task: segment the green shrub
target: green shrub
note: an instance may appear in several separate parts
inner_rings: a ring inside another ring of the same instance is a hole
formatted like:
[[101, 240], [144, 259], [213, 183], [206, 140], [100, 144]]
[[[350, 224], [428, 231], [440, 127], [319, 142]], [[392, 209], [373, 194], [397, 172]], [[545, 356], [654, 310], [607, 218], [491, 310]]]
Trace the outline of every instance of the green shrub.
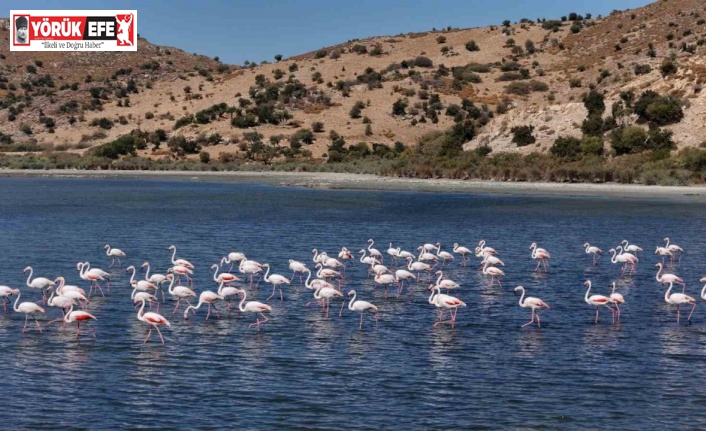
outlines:
[[531, 91], [544, 92], [549, 90], [549, 85], [544, 82], [536, 80], [530, 80], [529, 83]]
[[476, 42], [474, 40], [470, 40], [465, 44], [465, 48], [469, 51], [473, 52], [475, 51], [479, 51], [480, 49]]
[[581, 141], [581, 153], [588, 155], [602, 155], [604, 151], [603, 139], [599, 137], [589, 136], [584, 136]]
[[530, 94], [531, 90], [530, 84], [525, 82], [512, 82], [505, 88], [505, 92], [509, 94], [522, 95], [526, 95]]
[[583, 100], [584, 106], [586, 107], [589, 116], [596, 115], [602, 115], [605, 110], [604, 95], [594, 89], [584, 95]]
[[678, 65], [673, 61], [669, 59], [664, 59], [660, 66], [660, 71], [663, 77], [676, 73], [678, 70]]
[[423, 56], [417, 56], [413, 61], [413, 65], [417, 67], [420, 67], [429, 68], [433, 67], [433, 61], [427, 57]]
[[550, 153], [556, 157], [574, 160], [580, 156], [581, 152], [581, 140], [577, 138], [568, 136], [558, 136], [554, 143], [550, 148]]
[[399, 115], [397, 116], [405, 115], [407, 106], [408, 106], [408, 102], [406, 100], [402, 99], [397, 99], [397, 101], [393, 103], [392, 110], [393, 115]]
[[440, 44], [446, 43], [446, 37], [442, 35], [441, 35], [436, 38], [436, 42]]
[[513, 72], [504, 72], [506, 73], [502, 73], [498, 78], [498, 81], [513, 81], [525, 79], [521, 73]]
[[678, 123], [682, 120], [684, 115], [681, 102], [678, 98], [671, 96], [661, 96], [656, 92], [648, 90], [641, 95], [634, 105], [634, 112], [639, 115], [641, 121], [648, 121], [658, 125], [665, 125]]
[[510, 129], [513, 135], [512, 142], [516, 144], [519, 148], [520, 147], [526, 146], [536, 142], [536, 138], [533, 136], [534, 126], [528, 125], [522, 126], [516, 126]]
[[199, 154], [199, 159], [201, 163], [208, 164], [210, 160], [210, 154], [206, 151], [201, 151]]
[[649, 74], [652, 70], [651, 66], [648, 64], [636, 64], [634, 67], [634, 71], [635, 75], [640, 75]]

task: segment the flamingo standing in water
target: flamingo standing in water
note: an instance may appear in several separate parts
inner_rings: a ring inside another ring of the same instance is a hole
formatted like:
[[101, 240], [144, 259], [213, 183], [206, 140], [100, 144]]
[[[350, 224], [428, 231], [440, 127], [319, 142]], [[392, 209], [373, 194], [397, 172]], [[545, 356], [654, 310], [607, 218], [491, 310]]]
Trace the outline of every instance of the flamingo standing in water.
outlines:
[[413, 258], [409, 257], [407, 258], [408, 264], [407, 269], [410, 271], [416, 271], [417, 275], [417, 278], [419, 278], [419, 271], [426, 271], [428, 276], [427, 280], [429, 280], [431, 276], [431, 271], [435, 268], [426, 263], [418, 261], [413, 261]]
[[261, 266], [267, 268], [267, 270], [263, 278], [264, 278], [265, 282], [273, 284], [273, 290], [271, 295], [266, 299], [268, 300], [272, 298], [275, 294], [275, 290], [279, 289], [281, 301], [283, 301], [283, 294], [280, 285], [285, 284], [290, 285], [290, 280], [283, 276], [278, 274], [269, 274], [270, 269], [270, 265], [266, 263]]
[[588, 254], [592, 254], [593, 260], [593, 266], [597, 265], [598, 261], [598, 258], [602, 255], [602, 251], [599, 247], [591, 246], [587, 241], [583, 246], [585, 249], [585, 253]]
[[460, 287], [460, 285], [452, 280], [448, 279], [443, 279], [443, 273], [440, 269], [434, 273], [439, 276], [435, 284], [437, 286], [438, 286], [443, 289], [447, 289], [447, 293], [449, 289], [456, 289]]
[[440, 248], [440, 242], [436, 242], [437, 251], [436, 256], [441, 259], [442, 259], [442, 266], [447, 262], [454, 260], [454, 258], [452, 254], [446, 251], [442, 251]]
[[261, 324], [267, 323], [269, 319], [262, 313], [272, 311], [272, 307], [266, 304], [256, 301], [250, 301], [246, 302], [246, 298], [247, 292], [243, 289], [241, 289], [240, 292], [242, 294], [242, 298], [239, 304], [239, 310], [242, 312], [250, 312], [255, 313], [260, 315], [263, 319], [262, 321], [256, 317], [256, 321], [248, 326], [248, 330], [253, 326], [257, 325], [257, 331], [259, 332]]
[[643, 250], [642, 248], [638, 246], [633, 244], [629, 244], [628, 240], [622, 240], [621, 243], [623, 246], [625, 251], [631, 253], [635, 254], [639, 252], [642, 252]]
[[674, 254], [675, 253], [679, 253], [679, 261], [681, 258], [681, 256], [684, 252], [683, 248], [675, 244], [670, 244], [670, 240], [667, 236], [662, 240], [666, 242], [665, 248]]
[[227, 256], [222, 258], [220, 264], [222, 265], [226, 264], [230, 264], [231, 266], [228, 272], [232, 271], [234, 264], [234, 263], [238, 263], [243, 260], [246, 260], [246, 256], [244, 253], [240, 252], [230, 252]]
[[238, 277], [228, 272], [224, 272], [218, 273], [219, 268], [219, 264], [212, 264], [211, 268], [214, 272], [213, 279], [217, 284], [224, 283], [228, 284], [237, 281], [241, 281]]
[[685, 284], [682, 278], [674, 274], [670, 274], [666, 273], [661, 275], [663, 269], [663, 265], [660, 261], [654, 266], [659, 269], [655, 277], [657, 281], [664, 285], [670, 282], [682, 285], [684, 293], [685, 288]]
[[153, 329], [156, 329], [158, 333], [163, 345], [164, 343], [164, 339], [158, 325], [166, 325], [167, 327], [171, 327], [170, 322], [160, 314], [152, 312], [144, 312], [145, 300], [141, 299], [142, 304], [137, 314], [137, 319], [141, 321], [145, 322], [151, 325], [150, 329], [143, 343], [146, 343], [151, 336]]
[[151, 294], [146, 291], [138, 291], [137, 286], [133, 284], [133, 290], [131, 296], [132, 302], [136, 304], [140, 301], [144, 300], [150, 304], [150, 310], [153, 302], [157, 304], [157, 308], [156, 311], [159, 311], [159, 302], [156, 296]]
[[326, 309], [326, 313], [325, 317], [328, 318], [330, 305], [330, 300], [335, 297], [343, 297], [342, 293], [335, 289], [330, 287], [319, 287], [314, 293], [314, 298], [317, 300], [323, 301], [325, 305]]
[[624, 275], [628, 265], [631, 267], [630, 274], [634, 273], [635, 267], [637, 260], [633, 255], [629, 254], [618, 254], [614, 248], [611, 248], [608, 252], [612, 254], [611, 263], [616, 264], [622, 263], [623, 267], [621, 271], [621, 276]]
[[[465, 307], [466, 303], [455, 297], [440, 293], [440, 287], [431, 283], [429, 290], [433, 291], [428, 301], [439, 309], [439, 319], [434, 325], [435, 328], [437, 324], [448, 323], [454, 326], [456, 319], [456, 315], [459, 307]], [[450, 313], [450, 319], [446, 321], [442, 321], [443, 314], [444, 310], [448, 310]]]
[[493, 255], [498, 254], [496, 250], [494, 248], [490, 247], [486, 247], [486, 241], [484, 240], [480, 240], [477, 247], [475, 249], [476, 254], [480, 253], [483, 254], [488, 253]]
[[377, 317], [378, 307], [371, 303], [366, 301], [360, 300], [356, 300], [357, 294], [355, 290], [350, 290], [348, 293], [349, 298], [352, 294], [353, 298], [349, 300], [348, 309], [352, 311], [360, 312], [360, 319], [359, 330], [362, 330], [363, 314], [367, 312], [372, 313], [372, 316], [375, 320], [377, 326], [378, 317]]
[[393, 247], [391, 241], [389, 247], [386, 252], [386, 253], [392, 257], [393, 263], [396, 263], [397, 257], [399, 257], [399, 253], [400, 249], [399, 248], [395, 248]]
[[205, 320], [207, 321], [210, 316], [212, 305], [218, 319], [220, 317], [217, 307], [213, 303], [216, 301], [225, 299], [221, 295], [213, 292], [209, 290], [206, 290], [200, 293], [198, 304], [195, 306], [191, 305], [186, 308], [184, 312], [184, 319], [188, 319], [188, 313], [190, 310], [194, 310], [194, 315], [197, 308], [198, 310], [202, 304], [207, 304], [208, 308], [207, 316]]
[[231, 286], [227, 286], [222, 282], [221, 282], [218, 289], [218, 295], [222, 296], [226, 303], [228, 312], [230, 312], [231, 306], [230, 297], [240, 293], [240, 289]]
[[547, 261], [551, 256], [545, 249], [537, 247], [537, 245], [534, 241], [529, 248], [532, 250], [531, 258], [537, 260], [537, 265], [534, 271], [537, 272], [542, 264], [546, 273], [548, 270], [548, 265]]
[[62, 313], [62, 318], [52, 321], [47, 323], [46, 327], [53, 322], [60, 321], [64, 322], [63, 319], [67, 312], [66, 309], [75, 305], [76, 305], [76, 301], [74, 299], [60, 295], [57, 295], [57, 291], [60, 289], [55, 289], [51, 294], [47, 301], [47, 306], [55, 307], [61, 309]]
[[695, 299], [688, 295], [681, 293], [671, 293], [673, 286], [673, 282], [669, 282], [669, 287], [665, 294], [664, 298], [666, 303], [677, 306], [677, 325], [680, 321], [680, 306], [684, 304], [693, 304], [692, 308], [687, 320], [690, 322], [691, 321], [691, 317], [697, 304]]
[[15, 293], [15, 289], [13, 289], [7, 286], [2, 285], [1, 287], [0, 285], [0, 297], [2, 297], [3, 307], [6, 314], [7, 312], [7, 304], [11, 303], [10, 296], [11, 296]]
[[62, 297], [69, 298], [79, 303], [83, 309], [87, 308], [90, 301], [86, 295], [84, 290], [74, 285], [66, 285], [64, 277], [59, 276], [53, 281], [59, 285], [55, 290], [56, 294]]
[[303, 273], [307, 272], [308, 269], [304, 263], [296, 260], [289, 259], [289, 269], [293, 271], [292, 276], [290, 279], [290, 283], [294, 278], [296, 273], [300, 273], [300, 283], [303, 282], [302, 275]]
[[110, 274], [98, 268], [90, 268], [90, 262], [80, 262], [76, 264], [79, 271], [80, 277], [85, 280], [91, 282], [91, 287], [89, 291], [89, 298], [92, 293], [94, 287], [98, 288], [102, 296], [105, 296], [99, 283], [99, 281], [105, 281], [108, 288], [110, 287]]
[[378, 250], [371, 247], [375, 244], [373, 239], [369, 239], [367, 242], [369, 243], [367, 249], [370, 256], [375, 258], [379, 260], [382, 264], [383, 258], [383, 257], [382, 253]]
[[172, 245], [170, 245], [168, 249], [173, 252], [172, 253], [171, 261], [174, 266], [182, 266], [192, 270], [194, 269], [194, 265], [189, 262], [188, 260], [182, 259], [175, 259], [176, 253], [176, 246]]
[[381, 273], [375, 275], [374, 280], [374, 287], [378, 284], [385, 287], [385, 295], [387, 298], [387, 288], [389, 285], [399, 283], [394, 274], [388, 273]]
[[616, 283], [612, 281], [612, 288], [610, 298], [612, 300], [616, 307], [616, 314], [619, 320], [621, 314], [620, 305], [620, 304], [624, 304], [625, 301], [623, 295], [619, 293], [615, 292], [616, 287]]
[[599, 322], [598, 321], [598, 307], [603, 306], [609, 309], [611, 313], [614, 317], [614, 310], [608, 304], [613, 303], [612, 299], [606, 296], [596, 294], [589, 297], [589, 293], [591, 288], [591, 281], [587, 280], [583, 284], [588, 287], [585, 296], [585, 302], [590, 305], [594, 306], [596, 308], [595, 323]]
[[500, 277], [505, 275], [505, 273], [497, 267], [491, 266], [486, 262], [482, 270], [483, 274], [491, 276], [491, 282], [490, 286], [494, 285], [494, 281], [497, 277], [498, 286], [502, 287]]
[[33, 302], [28, 301], [20, 303], [21, 293], [19, 289], [15, 289], [14, 292], [17, 296], [16, 300], [13, 307], [14, 311], [20, 313], [25, 313], [25, 323], [22, 331], [23, 335], [27, 326], [29, 316], [32, 315], [33, 318], [41, 334], [42, 330], [41, 325], [34, 315], [36, 313], [45, 313], [45, 309]]
[[145, 280], [150, 282], [157, 286], [160, 291], [161, 289], [162, 295], [162, 301], [164, 301], [164, 293], [161, 286], [165, 281], [170, 280], [173, 275], [169, 274], [166, 275], [162, 274], [149, 274], [150, 270], [150, 262], [146, 261], [141, 265], [143, 268], [147, 267], [145, 274]]
[[338, 253], [338, 257], [339, 259], [348, 260], [353, 259], [353, 255], [351, 253], [346, 247], [342, 247], [341, 251]]
[[42, 293], [43, 302], [46, 303], [46, 290], [56, 285], [54, 282], [44, 277], [37, 277], [32, 279], [33, 272], [33, 268], [30, 266], [28, 266], [22, 271], [26, 273], [29, 270], [29, 274], [26, 282], [26, 286], [30, 288], [36, 289], [40, 289]]
[[403, 288], [403, 284], [405, 280], [416, 280], [416, 276], [412, 273], [404, 269], [400, 269], [395, 271], [395, 277], [399, 282], [398, 296], [400, 294]]
[[126, 257], [126, 253], [122, 251], [123, 250], [117, 248], [113, 248], [108, 244], [107, 244], [103, 247], [106, 251], [106, 255], [111, 258], [112, 258], [111, 265], [110, 263], [109, 268], [113, 266], [115, 262], [116, 258], [118, 261], [118, 265], [121, 266], [121, 263], [120, 258], [122, 257]]
[[188, 287], [184, 286], [174, 286], [176, 278], [172, 278], [168, 289], [168, 293], [177, 298], [177, 303], [174, 310], [172, 314], [174, 314], [178, 308], [182, 299], [184, 299], [188, 306], [193, 305], [189, 302], [188, 298], [195, 297], [196, 293]]
[[664, 260], [665, 256], [669, 257], [671, 262], [675, 261], [674, 260], [674, 256], [672, 252], [667, 249], [668, 248], [658, 246], [656, 249], [655, 254], [656, 254], [662, 257], [662, 264], [664, 264]]
[[522, 326], [523, 327], [534, 323], [535, 315], [537, 319], [537, 324], [538, 328], [541, 328], [541, 321], [539, 315], [535, 310], [545, 308], [550, 309], [549, 305], [540, 299], [535, 297], [525, 297], [525, 288], [522, 286], [517, 286], [514, 290], [515, 292], [520, 291], [522, 292], [519, 302], [519, 305], [524, 308], [531, 308], [532, 312], [530, 321]]
[[75, 322], [77, 323], [77, 330], [76, 337], [78, 338], [80, 334], [80, 323], [84, 321], [91, 332], [95, 339], [95, 332], [93, 328], [89, 325], [89, 320], [98, 320], [95, 316], [87, 312], [79, 310], [75, 311], [73, 309], [73, 303], [69, 310], [65, 315], [63, 319], [66, 325]]
[[468, 261], [467, 255], [471, 254], [471, 250], [463, 246], [459, 246], [459, 244], [454, 242], [453, 251], [454, 252], [462, 255], [462, 264], [466, 264]]
[[250, 281], [250, 287], [252, 287], [253, 282], [253, 278], [255, 274], [259, 274], [262, 270], [262, 265], [254, 261], [248, 260], [241, 260], [239, 266], [239, 271], [240, 273], [249, 275]]

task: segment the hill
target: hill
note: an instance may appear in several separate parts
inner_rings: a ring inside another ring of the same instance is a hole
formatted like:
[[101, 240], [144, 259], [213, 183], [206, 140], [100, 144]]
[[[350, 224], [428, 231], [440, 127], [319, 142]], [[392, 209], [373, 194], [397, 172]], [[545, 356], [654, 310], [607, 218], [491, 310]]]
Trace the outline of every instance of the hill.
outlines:
[[[154, 45], [141, 38], [136, 53], [11, 53], [7, 43], [0, 45], [0, 108], [0, 149], [7, 152], [48, 151], [82, 153], [133, 132], [127, 146], [136, 144], [138, 155], [153, 158], [199, 158], [199, 152], [207, 152], [212, 161], [270, 161], [277, 158], [312, 160], [344, 160], [350, 154], [385, 153], [416, 146], [421, 150], [451, 157], [462, 149], [477, 154], [557, 154], [557, 137], [568, 138], [566, 150], [614, 156], [638, 151], [620, 149], [620, 143], [643, 138], [633, 127], [644, 129], [644, 142], [664, 142], [665, 135], [648, 134], [648, 126], [659, 126], [679, 148], [702, 146], [706, 106], [701, 88], [706, 78], [706, 8], [700, 0], [663, 0], [635, 10], [615, 11], [606, 17], [581, 16], [568, 10], [564, 17], [501, 23], [486, 28], [446, 29], [350, 41], [297, 56], [257, 65], [229, 66], [214, 59]], [[587, 93], [599, 94], [606, 109], [589, 117], [583, 98]], [[8, 20], [0, 22], [0, 39], [9, 40]], [[640, 99], [648, 89], [662, 99]], [[119, 154], [125, 139], [111, 149]], [[668, 111], [677, 102], [681, 112]]]

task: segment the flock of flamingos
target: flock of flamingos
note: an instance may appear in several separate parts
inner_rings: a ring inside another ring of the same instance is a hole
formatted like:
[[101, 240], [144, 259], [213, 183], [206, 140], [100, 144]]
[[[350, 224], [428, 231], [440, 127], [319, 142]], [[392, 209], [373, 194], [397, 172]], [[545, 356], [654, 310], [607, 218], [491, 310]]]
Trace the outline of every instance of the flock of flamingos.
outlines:
[[[297, 282], [312, 291], [314, 300], [322, 306], [328, 319], [330, 301], [342, 297], [340, 316], [346, 303], [341, 284], [346, 280], [346, 267], [356, 260], [368, 267], [368, 276], [373, 278], [375, 286], [385, 287], [385, 298], [389, 287], [396, 288], [399, 296], [405, 285], [426, 281], [430, 295], [427, 301], [439, 311], [434, 327], [441, 324], [455, 325], [458, 309], [467, 305], [449, 292], [461, 288], [460, 284], [443, 276], [443, 268], [458, 257], [461, 265], [468, 265], [472, 256], [481, 259], [479, 269], [494, 284], [501, 286], [504, 273], [499, 267], [504, 265], [497, 251], [481, 240], [473, 250], [455, 243], [451, 252], [442, 250], [440, 243], [419, 245], [415, 254], [390, 245], [384, 254], [374, 247], [374, 241], [370, 239], [367, 247], [360, 250], [358, 259], [344, 246], [335, 258], [313, 248], [312, 270], [304, 261], [289, 260], [290, 276], [270, 273], [270, 265], [248, 259], [242, 252], [231, 252], [211, 267], [216, 290], [202, 290], [195, 306], [190, 301], [198, 295], [193, 289], [192, 278], [194, 265], [187, 260], [176, 256], [176, 246], [170, 246], [172, 265], [165, 274], [150, 274], [150, 262], [143, 262], [144, 278], [138, 278], [135, 266], [127, 266], [126, 271], [131, 272], [132, 302], [139, 307], [135, 318], [149, 325], [145, 344], [156, 329], [163, 345], [164, 341], [160, 326], [171, 326], [169, 320], [159, 313], [160, 296], [164, 302], [164, 286], [176, 301], [173, 316], [184, 302], [183, 318], [187, 319], [204, 305], [208, 308], [206, 321], [213, 310], [219, 316], [217, 302], [224, 302], [230, 312], [232, 298], [239, 296], [237, 311], [254, 314], [255, 321], [248, 326], [259, 329], [269, 320], [266, 314], [273, 309], [266, 303], [247, 299], [246, 282], [250, 289], [261, 281], [272, 285], [272, 293], [267, 299], [284, 299], [282, 287]], [[21, 301], [21, 289], [0, 286], [4, 310], [11, 304], [14, 311], [25, 314], [24, 335], [31, 317], [40, 333], [43, 329], [35, 314], [46, 312], [42, 305], [60, 309], [64, 316], [46, 323], [76, 324], [76, 338], [81, 334], [81, 323], [96, 337], [90, 322], [98, 319], [88, 311], [91, 296], [95, 294], [105, 295], [103, 288], [110, 289], [111, 273], [91, 266], [88, 262], [79, 262], [76, 267], [79, 277], [90, 284], [89, 292], [76, 285], [69, 285], [63, 276], [54, 278], [34, 277], [33, 267], [23, 269], [27, 273], [26, 288], [41, 292], [42, 300], [37, 302]], [[655, 253], [663, 259], [657, 265], [656, 281], [668, 286], [664, 298], [667, 304], [676, 305], [679, 324], [681, 305], [691, 306], [689, 321], [697, 304], [696, 299], [684, 293], [672, 293], [674, 283], [685, 287], [683, 279], [674, 274], [665, 272], [665, 258], [673, 264], [685, 251], [665, 238], [666, 245], [655, 248]], [[585, 302], [595, 308], [595, 323], [598, 323], [599, 309], [603, 307], [610, 311], [613, 321], [620, 318], [620, 307], [625, 301], [622, 295], [615, 291], [615, 282], [609, 295], [591, 294], [591, 281], [586, 280]], [[642, 248], [623, 240], [621, 245], [609, 250], [612, 263], [622, 265], [621, 275], [634, 273]], [[531, 320], [522, 326], [534, 324], [541, 328], [539, 310], [551, 307], [538, 297], [527, 296], [523, 286], [516, 286], [513, 291], [520, 293], [519, 306], [531, 309]], [[349, 311], [360, 313], [359, 329], [362, 330], [364, 313], [369, 315], [377, 322], [378, 307], [370, 302], [358, 299], [356, 290], [347, 291]], [[535, 271], [548, 271], [551, 254], [533, 242], [529, 247], [531, 258], [537, 261]], [[109, 268], [115, 265], [122, 267], [121, 258], [128, 256], [122, 250], [105, 245], [105, 253], [111, 261]], [[583, 247], [596, 266], [603, 251], [587, 243]], [[146, 305], [155, 306], [157, 311], [145, 311]], [[706, 285], [700, 295], [706, 301]], [[236, 270], [244, 280], [231, 272]], [[387, 257], [389, 266], [382, 264]], [[16, 298], [13, 305], [11, 298], [14, 294]], [[232, 285], [240, 281], [239, 288]], [[220, 271], [228, 265], [227, 271]]]

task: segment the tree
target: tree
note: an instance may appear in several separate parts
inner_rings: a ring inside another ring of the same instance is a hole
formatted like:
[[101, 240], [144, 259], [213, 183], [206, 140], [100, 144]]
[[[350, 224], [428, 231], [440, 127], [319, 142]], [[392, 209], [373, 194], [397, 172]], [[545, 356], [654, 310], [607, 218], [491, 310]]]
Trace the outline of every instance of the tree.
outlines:
[[550, 148], [550, 153], [554, 156], [571, 160], [577, 159], [581, 153], [581, 140], [577, 138], [569, 136], [558, 136], [554, 143]]
[[397, 101], [393, 103], [392, 111], [393, 115], [405, 115], [407, 106], [408, 106], [408, 102], [406, 100], [402, 99], [397, 99]]
[[526, 50], [528, 54], [534, 54], [536, 51], [535, 45], [534, 45], [533, 41], [532, 41], [528, 39], [528, 40], [525, 41], [525, 50]]
[[465, 44], [465, 48], [469, 51], [473, 52], [474, 51], [479, 51], [480, 49], [476, 42], [474, 40], [470, 40]]
[[278, 62], [282, 60], [282, 55], [280, 54], [276, 54], [274, 57], [277, 63]]
[[201, 151], [199, 154], [199, 159], [201, 163], [208, 164], [210, 160], [210, 154], [206, 151]]
[[602, 115], [605, 110], [604, 95], [594, 89], [588, 93], [584, 95], [583, 100], [584, 106], [586, 107], [589, 116], [596, 115]]
[[530, 125], [526, 125], [522, 126], [516, 126], [510, 129], [513, 135], [512, 142], [516, 144], [519, 148], [520, 147], [526, 146], [536, 142], [536, 138], [533, 136], [534, 126]]

